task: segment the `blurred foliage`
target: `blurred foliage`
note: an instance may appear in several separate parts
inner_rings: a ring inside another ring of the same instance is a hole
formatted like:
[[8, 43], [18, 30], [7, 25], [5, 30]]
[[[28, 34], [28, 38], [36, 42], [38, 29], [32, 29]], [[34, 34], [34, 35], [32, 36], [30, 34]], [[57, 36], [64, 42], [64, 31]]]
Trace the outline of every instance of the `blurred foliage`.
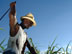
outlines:
[[[58, 54], [56, 53], [63, 54], [71, 54], [71, 50], [70, 53], [68, 49], [71, 42], [72, 41], [69, 42], [65, 50], [63, 47], [59, 48], [58, 49], [57, 43], [55, 46], [54, 44], [56, 40], [56, 38], [55, 38], [51, 45], [48, 46], [48, 50], [43, 54]], [[34, 44], [31, 37], [30, 39], [29, 37], [29, 41], [31, 45], [35, 50], [37, 54], [40, 54], [40, 50], [38, 50], [36, 46]], [[5, 49], [4, 45], [3, 45], [5, 41], [5, 38], [4, 40], [0, 42], [0, 53], [2, 53]], [[31, 54], [29, 50], [28, 50], [23, 53], [27, 54]], [[3, 30], [1, 27], [0, 30]], [[54, 49], [57, 48], [57, 50]], [[6, 44], [5, 46], [7, 46]], [[61, 52], [61, 50], [62, 50], [62, 51]]]
[[0, 30], [5, 30], [2, 28], [0, 28]]

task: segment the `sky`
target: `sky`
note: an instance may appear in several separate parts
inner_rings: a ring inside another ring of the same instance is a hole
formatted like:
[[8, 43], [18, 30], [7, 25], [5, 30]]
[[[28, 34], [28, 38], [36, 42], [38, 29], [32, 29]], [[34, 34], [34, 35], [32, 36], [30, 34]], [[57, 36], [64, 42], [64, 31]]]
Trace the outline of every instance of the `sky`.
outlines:
[[[21, 22], [20, 19], [21, 16], [25, 16], [26, 14], [31, 13], [34, 15], [35, 20], [37, 24], [37, 25], [35, 28], [34, 26], [28, 29], [29, 30], [25, 29], [25, 33], [26, 31], [28, 35], [28, 38], [32, 38], [33, 42], [37, 48], [41, 51], [47, 50], [48, 49], [48, 45], [50, 45], [57, 36], [56, 42], [55, 40], [55, 44], [58, 44], [59, 47], [66, 47], [70, 40], [71, 42], [72, 38], [72, 0], [16, 0], [16, 5], [16, 11], [17, 15], [16, 16], [19, 23]], [[6, 39], [5, 43], [7, 43], [9, 36], [9, 17], [8, 13], [9, 15], [9, 11], [0, 22], [0, 28], [2, 28], [5, 30], [0, 30], [0, 41], [3, 41], [1, 40]], [[9, 7], [10, 3], [14, 1], [15, 1], [15, 0], [0, 0], [0, 17], [4, 14]]]

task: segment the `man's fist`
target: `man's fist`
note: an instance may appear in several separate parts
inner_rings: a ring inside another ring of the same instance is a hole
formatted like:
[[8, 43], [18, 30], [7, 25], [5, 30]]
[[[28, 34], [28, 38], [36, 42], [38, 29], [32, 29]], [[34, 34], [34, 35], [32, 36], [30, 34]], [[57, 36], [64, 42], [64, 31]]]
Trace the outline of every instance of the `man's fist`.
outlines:
[[16, 0], [14, 3], [13, 1], [10, 5], [11, 8], [15, 7], [16, 3]]

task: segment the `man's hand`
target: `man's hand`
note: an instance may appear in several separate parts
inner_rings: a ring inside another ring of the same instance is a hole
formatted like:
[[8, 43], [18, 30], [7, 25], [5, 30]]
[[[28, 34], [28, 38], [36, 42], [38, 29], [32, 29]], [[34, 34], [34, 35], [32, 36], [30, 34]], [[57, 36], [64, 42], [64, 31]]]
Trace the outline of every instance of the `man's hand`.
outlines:
[[16, 1], [11, 3], [10, 4], [10, 14], [14, 15], [15, 17], [16, 10], [15, 5], [16, 7]]
[[13, 1], [10, 5], [11, 8], [15, 7], [16, 3], [16, 0], [14, 3]]

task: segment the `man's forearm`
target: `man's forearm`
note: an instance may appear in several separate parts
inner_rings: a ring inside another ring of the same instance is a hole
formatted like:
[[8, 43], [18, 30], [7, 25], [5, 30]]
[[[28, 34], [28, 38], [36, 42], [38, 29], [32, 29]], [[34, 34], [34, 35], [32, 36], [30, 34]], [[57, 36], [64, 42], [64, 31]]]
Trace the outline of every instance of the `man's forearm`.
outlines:
[[12, 6], [10, 12], [14, 17], [16, 13], [16, 9], [14, 5], [13, 8]]
[[28, 47], [29, 51], [33, 54], [37, 54], [35, 51], [35, 50], [30, 44], [28, 40], [27, 38], [22, 51], [21, 54], [25, 54], [24, 53], [26, 46]]
[[29, 49], [32, 54], [37, 54], [35, 50], [30, 44], [28, 40], [26, 40], [28, 49]]

